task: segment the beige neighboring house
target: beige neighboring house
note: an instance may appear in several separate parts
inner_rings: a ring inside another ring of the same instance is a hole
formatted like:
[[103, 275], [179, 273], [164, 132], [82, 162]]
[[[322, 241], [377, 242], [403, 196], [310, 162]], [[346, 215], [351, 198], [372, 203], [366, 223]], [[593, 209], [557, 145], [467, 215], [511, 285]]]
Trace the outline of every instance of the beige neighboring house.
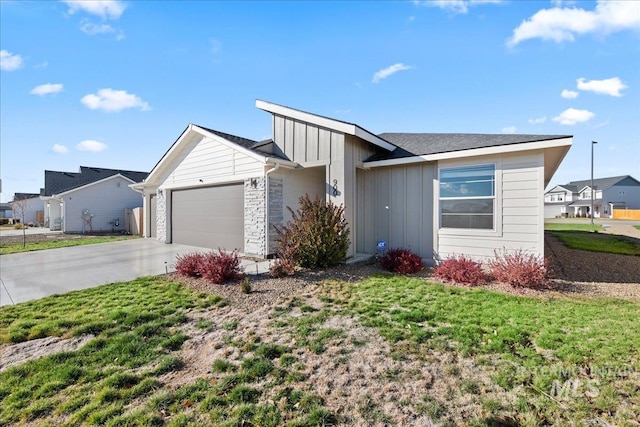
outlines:
[[544, 189], [572, 145], [572, 136], [546, 135], [391, 133], [375, 134], [358, 125], [260, 100], [256, 107], [270, 114], [271, 139], [263, 141], [254, 141], [193, 124], [189, 125], [159, 161], [144, 182], [130, 186], [144, 194], [145, 235], [167, 243], [180, 243], [210, 248], [238, 249], [247, 254], [265, 257], [275, 252], [274, 227], [283, 225], [290, 218], [286, 206], [296, 207], [299, 196], [308, 193], [345, 206], [345, 216], [351, 231], [348, 256], [375, 253], [380, 239], [388, 246], [409, 248], [428, 262], [455, 254], [463, 254], [482, 260], [492, 257], [495, 249], [525, 250], [536, 255], [543, 255]]
[[131, 209], [142, 206], [141, 195], [128, 186], [142, 181], [149, 173], [132, 171], [81, 166], [79, 172], [45, 171], [45, 186], [41, 191], [40, 199], [44, 202], [45, 218], [45, 226], [53, 230], [58, 230], [71, 233], [125, 231], [125, 209]]

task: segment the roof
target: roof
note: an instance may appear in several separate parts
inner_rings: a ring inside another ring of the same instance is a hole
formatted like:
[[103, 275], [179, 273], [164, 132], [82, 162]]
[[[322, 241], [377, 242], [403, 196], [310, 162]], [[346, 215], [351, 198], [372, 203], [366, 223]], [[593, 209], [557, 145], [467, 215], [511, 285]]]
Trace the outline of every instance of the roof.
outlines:
[[365, 161], [373, 161], [394, 159], [406, 157], [435, 154], [474, 149], [553, 140], [572, 137], [568, 135], [538, 135], [516, 134], [486, 134], [444, 133], [381, 133], [379, 137], [399, 147], [390, 153], [376, 153]]
[[251, 150], [255, 146], [259, 144], [259, 142], [249, 139], [234, 135], [215, 130], [203, 126], [195, 125], [207, 131], [223, 138], [227, 140], [243, 147]]
[[[612, 177], [602, 178], [598, 178], [593, 180], [593, 186], [599, 190], [605, 190], [623, 181], [628, 181], [632, 185], [640, 185], [640, 181], [637, 180], [629, 175], [625, 175], [623, 176]], [[567, 185], [577, 187], [576, 192], [586, 187], [591, 187], [591, 179], [587, 180], [573, 181]], [[562, 186], [566, 188], [568, 186]]]
[[38, 193], [15, 193], [14, 196], [14, 200], [24, 200], [33, 198], [37, 198], [41, 195]]
[[44, 191], [42, 195], [47, 196], [63, 193], [116, 175], [121, 175], [137, 183], [142, 181], [148, 176], [148, 172], [133, 171], [92, 167], [80, 166], [80, 172], [66, 172], [45, 170], [45, 184]]

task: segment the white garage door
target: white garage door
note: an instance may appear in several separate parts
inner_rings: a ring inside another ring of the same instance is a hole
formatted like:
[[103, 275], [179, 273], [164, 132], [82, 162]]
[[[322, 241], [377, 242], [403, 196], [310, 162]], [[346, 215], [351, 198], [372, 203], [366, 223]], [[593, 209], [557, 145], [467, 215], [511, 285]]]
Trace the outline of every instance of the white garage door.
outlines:
[[242, 183], [183, 190], [177, 190], [172, 193], [172, 242], [214, 249], [219, 248], [229, 250], [238, 249], [242, 252], [244, 248], [244, 187]]

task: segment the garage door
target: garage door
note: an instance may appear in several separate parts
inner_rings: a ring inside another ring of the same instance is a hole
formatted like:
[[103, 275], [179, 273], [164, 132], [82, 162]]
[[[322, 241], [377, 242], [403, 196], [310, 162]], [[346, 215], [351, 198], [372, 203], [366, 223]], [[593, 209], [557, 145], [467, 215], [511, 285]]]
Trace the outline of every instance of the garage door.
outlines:
[[243, 252], [244, 228], [244, 188], [243, 183], [174, 191], [172, 195], [172, 242], [214, 249], [220, 248], [229, 250], [238, 249]]

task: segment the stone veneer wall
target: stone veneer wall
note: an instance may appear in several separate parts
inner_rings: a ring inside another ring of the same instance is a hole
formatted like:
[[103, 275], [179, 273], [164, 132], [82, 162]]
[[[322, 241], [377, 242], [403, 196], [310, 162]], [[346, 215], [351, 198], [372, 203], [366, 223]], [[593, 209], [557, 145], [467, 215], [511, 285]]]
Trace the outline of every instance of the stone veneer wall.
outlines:
[[277, 250], [276, 234], [274, 226], [281, 228], [284, 224], [284, 205], [283, 182], [283, 178], [273, 177], [269, 177], [269, 202], [268, 241], [267, 254], [274, 254]]
[[156, 236], [157, 240], [166, 243], [167, 239], [167, 214], [166, 210], [167, 206], [166, 201], [166, 190], [160, 193], [160, 191], [156, 196]]
[[[245, 242], [244, 253], [253, 255], [266, 256], [266, 243], [265, 238], [266, 232], [266, 225], [265, 221], [266, 213], [266, 199], [265, 201], [266, 190], [265, 186], [266, 182], [264, 177], [257, 177], [244, 180], [244, 238]], [[251, 184], [255, 182], [255, 187]]]

